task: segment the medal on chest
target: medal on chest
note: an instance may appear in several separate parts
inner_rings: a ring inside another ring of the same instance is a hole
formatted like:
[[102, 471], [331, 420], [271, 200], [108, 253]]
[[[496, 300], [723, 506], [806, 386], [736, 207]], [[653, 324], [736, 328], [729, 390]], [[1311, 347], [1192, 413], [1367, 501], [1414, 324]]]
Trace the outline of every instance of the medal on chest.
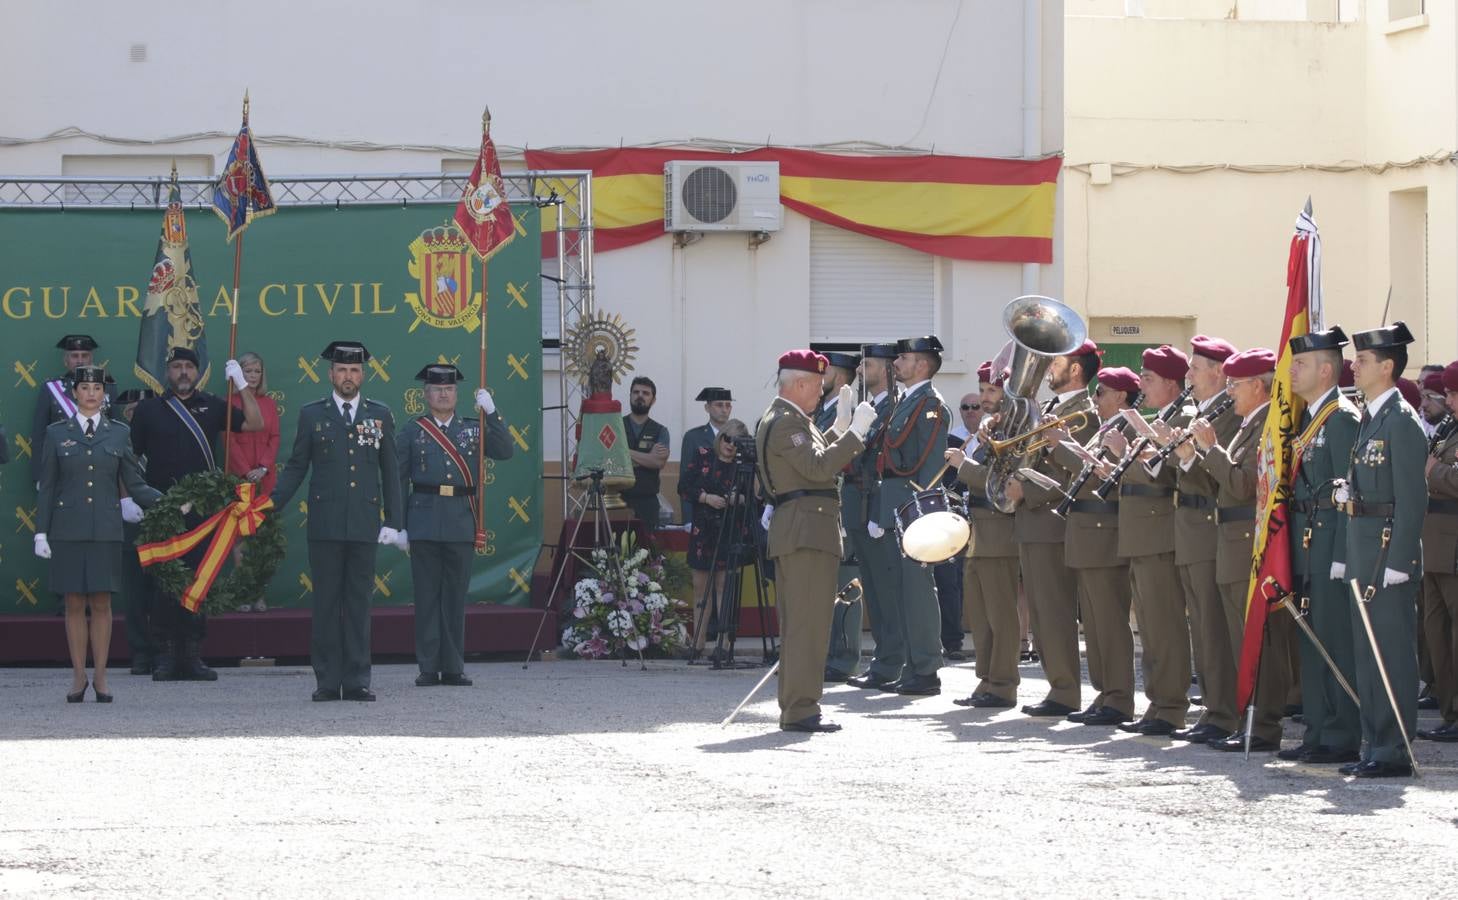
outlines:
[[355, 423], [354, 429], [357, 443], [359, 446], [379, 449], [383, 434], [382, 421], [378, 419], [363, 419]]
[[1387, 461], [1386, 450], [1386, 441], [1381, 439], [1372, 439], [1366, 442], [1358, 456], [1358, 461], [1363, 464], [1374, 467], [1383, 465]]

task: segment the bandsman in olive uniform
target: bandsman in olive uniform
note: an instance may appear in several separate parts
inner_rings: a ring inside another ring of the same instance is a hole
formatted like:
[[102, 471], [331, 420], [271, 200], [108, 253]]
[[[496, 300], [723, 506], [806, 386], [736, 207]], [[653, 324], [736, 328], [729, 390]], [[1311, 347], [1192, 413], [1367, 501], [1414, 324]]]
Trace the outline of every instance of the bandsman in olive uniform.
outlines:
[[[1293, 589], [1310, 627], [1349, 685], [1355, 685], [1355, 655], [1350, 606], [1353, 600], [1346, 584], [1329, 578], [1336, 548], [1345, 542], [1345, 522], [1332, 503], [1331, 483], [1346, 473], [1361, 414], [1338, 388], [1346, 336], [1339, 326], [1290, 339], [1292, 390], [1307, 403], [1293, 449], [1294, 476], [1288, 510]], [[1280, 758], [1311, 763], [1346, 763], [1359, 759], [1360, 727], [1357, 707], [1341, 686], [1316, 647], [1303, 638], [1299, 643], [1304, 734], [1300, 745], [1277, 752]], [[1289, 617], [1289, 611], [1272, 609], [1269, 617]]]
[[[1434, 669], [1433, 696], [1443, 723], [1435, 728], [1420, 730], [1417, 736], [1430, 740], [1449, 743], [1458, 742], [1458, 429], [1450, 425], [1445, 431], [1440, 430], [1431, 441], [1427, 472], [1429, 499], [1422, 539], [1424, 564], [1423, 591], [1425, 598], [1422, 630]], [[1449, 410], [1458, 409], [1458, 362], [1448, 364], [1439, 376]]]
[[[465, 377], [455, 365], [431, 364], [418, 371], [416, 379], [423, 382], [428, 413], [406, 423], [395, 438], [402, 492], [408, 499], [400, 542], [409, 546], [414, 599], [415, 648], [419, 672], [417, 686], [468, 686], [473, 683], [464, 673], [465, 603], [475, 546], [484, 546], [484, 535], [479, 532], [481, 494], [477, 483], [481, 420], [456, 416], [457, 386]], [[492, 459], [509, 459], [513, 452], [512, 440], [488, 390], [477, 389], [474, 403], [486, 418], [486, 455]]]
[[[1013, 536], [1014, 516], [995, 509], [986, 496], [989, 452], [981, 429], [975, 441], [964, 450], [950, 449], [945, 454], [948, 463], [956, 468], [959, 480], [968, 485], [968, 513], [972, 531], [967, 568], [969, 617], [978, 685], [968, 697], [954, 700], [957, 705], [995, 709], [1015, 707], [1020, 676], [1018, 665], [1022, 635], [1017, 608], [1019, 577], [1018, 546]], [[1006, 372], [992, 373], [992, 361], [985, 361], [978, 371], [983, 421], [990, 430], [993, 416], [1003, 403]]]
[[[710, 420], [706, 424], [684, 431], [679, 458], [681, 467], [689, 464], [696, 458], [700, 448], [713, 448], [720, 432], [732, 414], [732, 394], [730, 390], [722, 387], [704, 387], [694, 399], [703, 403]], [[682, 509], [684, 525], [691, 525], [693, 504], [685, 500]]]
[[[1363, 747], [1361, 761], [1345, 764], [1339, 771], [1359, 777], [1401, 777], [1413, 774], [1403, 735], [1414, 736], [1417, 715], [1416, 592], [1423, 575], [1421, 536], [1428, 498], [1425, 470], [1428, 442], [1416, 412], [1397, 396], [1396, 383], [1407, 363], [1407, 345], [1414, 341], [1408, 327], [1400, 321], [1391, 326], [1353, 334], [1355, 384], [1369, 400], [1359, 423], [1348, 474], [1333, 495], [1346, 517], [1346, 546], [1338, 553], [1331, 574], [1359, 585], [1376, 639], [1375, 648], [1355, 605], [1351, 610], [1356, 649], [1356, 669]], [[1396, 700], [1395, 710], [1384, 685], [1374, 653], [1379, 651]]]
[[[878, 507], [866, 527], [871, 537], [877, 540], [896, 529], [896, 511], [920, 489], [933, 488], [947, 448], [946, 438], [953, 417], [931, 380], [940, 368], [942, 345], [934, 335], [897, 341], [898, 356], [892, 365], [897, 379], [906, 387], [886, 423], [877, 464], [881, 478]], [[897, 616], [901, 627], [903, 665], [899, 678], [882, 689], [904, 694], [922, 696], [940, 694], [939, 670], [942, 664], [941, 615], [931, 568], [901, 554], [891, 586], [885, 595], [888, 616]]]
[[826, 358], [807, 349], [784, 353], [779, 360], [778, 395], [759, 421], [755, 434], [760, 481], [774, 507], [769, 525], [767, 554], [775, 561], [776, 604], [781, 638], [779, 684], [780, 728], [786, 731], [835, 732], [840, 726], [823, 720], [819, 706], [835, 592], [835, 572], [842, 554], [837, 475], [864, 447], [863, 439], [875, 415], [869, 403], [858, 405], [845, 432], [830, 443], [809, 418], [819, 400]]
[[[62, 374], [42, 383], [38, 391], [34, 407], [30, 437], [31, 449], [31, 479], [38, 483], [40, 462], [46, 430], [50, 424], [74, 418], [76, 407], [72, 391], [74, 380], [73, 371], [80, 366], [93, 366], [94, 352], [99, 346], [91, 336], [83, 334], [68, 334], [59, 340], [55, 346], [61, 351]], [[103, 415], [111, 417], [110, 407], [116, 394], [116, 382], [106, 373]]]
[[[833, 615], [825, 678], [830, 683], [844, 682], [857, 673], [860, 661], [860, 641], [863, 618], [861, 598], [836, 604]], [[836, 430], [837, 416], [842, 409], [842, 389], [851, 386], [862, 359], [856, 354], [824, 350], [821, 354], [827, 359], [827, 367], [822, 379], [822, 399], [813, 416], [815, 424], [831, 442], [844, 427]], [[846, 541], [845, 554], [837, 574], [838, 586], [842, 587], [859, 574], [852, 542]], [[842, 519], [849, 536], [847, 516], [851, 515], [844, 501], [845, 484], [855, 463], [853, 460], [842, 474]], [[846, 423], [850, 413], [846, 410]]]
[[[862, 587], [862, 603], [869, 616], [875, 650], [865, 673], [848, 678], [848, 684], [863, 689], [879, 689], [898, 680], [904, 663], [904, 641], [901, 636], [899, 616], [893, 614], [887, 595], [899, 581], [900, 552], [893, 533], [871, 538], [867, 528], [873, 513], [879, 508], [877, 462], [886, 423], [896, 402], [892, 364], [897, 355], [895, 343], [866, 345], [860, 370], [867, 399], [875, 411], [875, 419], [865, 439], [865, 449], [849, 463], [841, 488], [842, 525], [850, 541]], [[854, 645], [859, 656], [861, 616], [847, 615], [842, 640], [847, 647]], [[832, 648], [838, 636], [832, 631]], [[856, 631], [850, 631], [853, 617]]]
[[[1193, 441], [1182, 444], [1176, 452], [1183, 466], [1202, 468], [1217, 483], [1216, 518], [1218, 537], [1216, 569], [1232, 654], [1224, 659], [1207, 659], [1205, 663], [1211, 684], [1234, 684], [1243, 644], [1257, 508], [1259, 442], [1265, 426], [1277, 357], [1267, 348], [1252, 348], [1230, 356], [1221, 367], [1227, 376], [1227, 392], [1234, 403], [1232, 413], [1240, 418], [1240, 427], [1228, 444], [1221, 446], [1213, 424], [1198, 418], [1188, 428]], [[1258, 679], [1252, 700], [1256, 708], [1249, 745], [1253, 752], [1274, 752], [1280, 748], [1282, 714], [1289, 689], [1294, 624], [1287, 615], [1272, 615], [1267, 618]], [[1239, 751], [1247, 745], [1242, 729], [1223, 739], [1207, 738], [1204, 745], [1222, 751]]]
[[[1191, 648], [1187, 618], [1175, 562], [1175, 509], [1173, 499], [1175, 476], [1171, 466], [1162, 465], [1153, 473], [1145, 466], [1155, 449], [1149, 446], [1143, 459], [1131, 463], [1119, 485], [1119, 555], [1128, 560], [1131, 575], [1132, 601], [1139, 635], [1141, 670], [1147, 705], [1140, 718], [1119, 725], [1120, 730], [1150, 736], [1168, 736], [1185, 727], [1191, 671]], [[1158, 417], [1175, 423], [1187, 420], [1188, 411], [1176, 406], [1190, 365], [1188, 356], [1176, 347], [1165, 345], [1143, 351], [1141, 378], [1146, 405], [1158, 410]], [[1104, 442], [1119, 458], [1132, 451], [1121, 433], [1111, 430], [1104, 435]]]
[[[1018, 504], [1014, 514], [1014, 536], [1019, 545], [1021, 568], [1029, 605], [1030, 625], [1049, 687], [1048, 695], [1039, 703], [1023, 706], [1022, 713], [1037, 717], [1062, 717], [1081, 711], [1081, 669], [1078, 646], [1078, 585], [1065, 557], [1066, 523], [1053, 512], [1063, 493], [1014, 479], [1007, 485], [1007, 496]], [[1072, 441], [1083, 444], [1097, 431], [1097, 416], [1088, 388], [1100, 365], [1097, 345], [1089, 339], [1071, 354], [1054, 358], [1047, 369], [1047, 385], [1056, 395], [1043, 406], [1044, 421], [1081, 412], [1086, 415], [1082, 425], [1069, 433]], [[1074, 476], [1054, 461], [1050, 447], [1036, 454], [1030, 467], [1063, 484]]]
[[271, 496], [276, 507], [283, 509], [309, 474], [307, 534], [313, 593], [310, 652], [317, 685], [313, 701], [351, 700], [372, 702], [376, 697], [370, 689], [370, 606], [378, 544], [403, 546], [400, 469], [397, 461], [394, 420], [387, 405], [360, 396], [364, 365], [371, 356], [361, 343], [335, 341], [320, 354], [330, 362], [331, 397], [305, 404], [300, 410], [293, 448]]

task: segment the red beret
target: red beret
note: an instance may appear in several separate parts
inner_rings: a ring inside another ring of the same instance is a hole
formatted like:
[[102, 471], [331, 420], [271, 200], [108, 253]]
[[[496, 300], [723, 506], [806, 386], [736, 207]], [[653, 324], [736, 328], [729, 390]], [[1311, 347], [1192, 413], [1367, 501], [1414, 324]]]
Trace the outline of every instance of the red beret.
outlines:
[[1396, 386], [1398, 391], [1402, 397], [1412, 408], [1417, 409], [1421, 403], [1421, 392], [1416, 382], [1410, 379], [1404, 377], [1398, 379]]
[[1098, 383], [1113, 390], [1121, 391], [1126, 393], [1138, 391], [1141, 385], [1138, 374], [1126, 367], [1118, 366], [1102, 368], [1097, 375]]
[[819, 374], [823, 374], [828, 365], [828, 358], [812, 350], [804, 349], [798, 349], [786, 352], [779, 358], [778, 365], [781, 370], [787, 369], [798, 370]]
[[1221, 338], [1202, 335], [1196, 335], [1191, 340], [1191, 346], [1193, 354], [1223, 363], [1227, 358], [1237, 353], [1237, 349], [1230, 343]]
[[1144, 350], [1142, 356], [1143, 368], [1156, 374], [1174, 381], [1183, 381], [1189, 371], [1189, 357], [1182, 351], [1167, 344]]
[[1458, 360], [1449, 364], [1445, 368], [1441, 374], [1442, 382], [1445, 391], [1458, 391]]
[[1342, 365], [1342, 370], [1339, 379], [1339, 387], [1348, 388], [1355, 386], [1353, 361], [1349, 359], [1344, 359]]
[[1424, 391], [1441, 394], [1445, 393], [1445, 390], [1442, 372], [1432, 372], [1425, 376], [1422, 381], [1422, 387]]
[[1230, 378], [1247, 378], [1275, 372], [1277, 360], [1276, 354], [1272, 350], [1264, 348], [1252, 348], [1229, 356], [1222, 364], [1222, 372]]
[[1093, 353], [1102, 356], [1103, 352], [1092, 339], [1086, 339], [1079, 347], [1075, 349], [1068, 355], [1075, 356], [1081, 356]]
[[977, 371], [977, 375], [979, 383], [988, 384], [1001, 385], [1006, 381], [1007, 375], [1005, 368], [995, 380], [992, 375], [992, 361], [988, 360], [980, 364]]

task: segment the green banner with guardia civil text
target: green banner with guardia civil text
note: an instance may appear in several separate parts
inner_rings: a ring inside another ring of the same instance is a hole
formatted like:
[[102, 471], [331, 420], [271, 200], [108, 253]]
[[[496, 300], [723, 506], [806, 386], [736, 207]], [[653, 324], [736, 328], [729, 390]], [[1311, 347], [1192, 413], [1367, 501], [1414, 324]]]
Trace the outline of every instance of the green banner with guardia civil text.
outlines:
[[[450, 225], [453, 204], [419, 204], [406, 207], [287, 207], [247, 229], [238, 314], [237, 352], [257, 352], [264, 360], [267, 394], [278, 402], [281, 422], [280, 467], [291, 448], [299, 406], [331, 395], [327, 364], [318, 354], [331, 341], [363, 342], [372, 354], [361, 395], [388, 404], [399, 426], [426, 412], [418, 369], [435, 362], [456, 364], [468, 377], [459, 394], [459, 415], [478, 416], [471, 399], [479, 379], [481, 265]], [[0, 418], [9, 459], [0, 471], [0, 614], [50, 613], [54, 608], [46, 563], [33, 556], [36, 496], [32, 466], [32, 423], [38, 396], [62, 371], [61, 351], [54, 346], [63, 334], [87, 333], [100, 344], [94, 355], [123, 389], [143, 386], [133, 368], [164, 210], [29, 210], [0, 208]], [[512, 459], [487, 462], [484, 496], [487, 541], [471, 572], [471, 601], [528, 606], [531, 574], [542, 537], [540, 245], [537, 215], [518, 217], [518, 236], [488, 261], [486, 382], [515, 443]], [[234, 248], [225, 242], [223, 224], [208, 208], [186, 208], [186, 229], [211, 361], [204, 390], [223, 393], [222, 362], [227, 356]], [[311, 591], [306, 543], [305, 491], [282, 510], [288, 549], [266, 599], [273, 607], [308, 607]], [[408, 556], [393, 547], [378, 548], [374, 604], [409, 605], [413, 596]]]

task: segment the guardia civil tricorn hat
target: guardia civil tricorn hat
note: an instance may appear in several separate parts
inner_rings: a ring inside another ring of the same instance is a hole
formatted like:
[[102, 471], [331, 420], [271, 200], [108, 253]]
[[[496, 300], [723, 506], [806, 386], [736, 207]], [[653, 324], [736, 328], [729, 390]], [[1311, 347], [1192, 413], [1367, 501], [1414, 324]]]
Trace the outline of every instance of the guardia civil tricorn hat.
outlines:
[[1355, 333], [1352, 338], [1354, 349], [1359, 352], [1365, 350], [1394, 348], [1414, 343], [1414, 337], [1403, 321], [1396, 321], [1391, 326]]
[[105, 384], [107, 380], [105, 369], [99, 366], [77, 366], [72, 373], [73, 379], [76, 384], [86, 383]]
[[895, 343], [878, 343], [865, 345], [863, 349], [866, 358], [894, 359], [898, 354], [898, 345]]
[[732, 401], [731, 390], [720, 387], [704, 387], [694, 399], [699, 402]]
[[333, 341], [320, 354], [321, 358], [340, 364], [360, 364], [370, 361], [371, 355], [362, 343], [346, 341]]
[[429, 385], [441, 385], [454, 384], [465, 380], [465, 376], [455, 365], [447, 364], [431, 364], [424, 367], [415, 375], [415, 379], [422, 381]]
[[841, 368], [851, 371], [855, 370], [860, 366], [861, 358], [858, 354], [836, 351], [822, 351], [821, 353], [827, 360], [829, 366]]
[[70, 351], [88, 351], [97, 349], [99, 345], [91, 336], [83, 334], [68, 334], [60, 339], [55, 346], [59, 349]]
[[1309, 333], [1291, 338], [1288, 343], [1293, 354], [1299, 354], [1321, 350], [1339, 350], [1349, 342], [1346, 334], [1338, 324], [1327, 330]]
[[936, 336], [932, 335], [898, 340], [896, 346], [899, 353], [907, 353], [916, 352], [940, 354], [943, 350], [943, 345]]

